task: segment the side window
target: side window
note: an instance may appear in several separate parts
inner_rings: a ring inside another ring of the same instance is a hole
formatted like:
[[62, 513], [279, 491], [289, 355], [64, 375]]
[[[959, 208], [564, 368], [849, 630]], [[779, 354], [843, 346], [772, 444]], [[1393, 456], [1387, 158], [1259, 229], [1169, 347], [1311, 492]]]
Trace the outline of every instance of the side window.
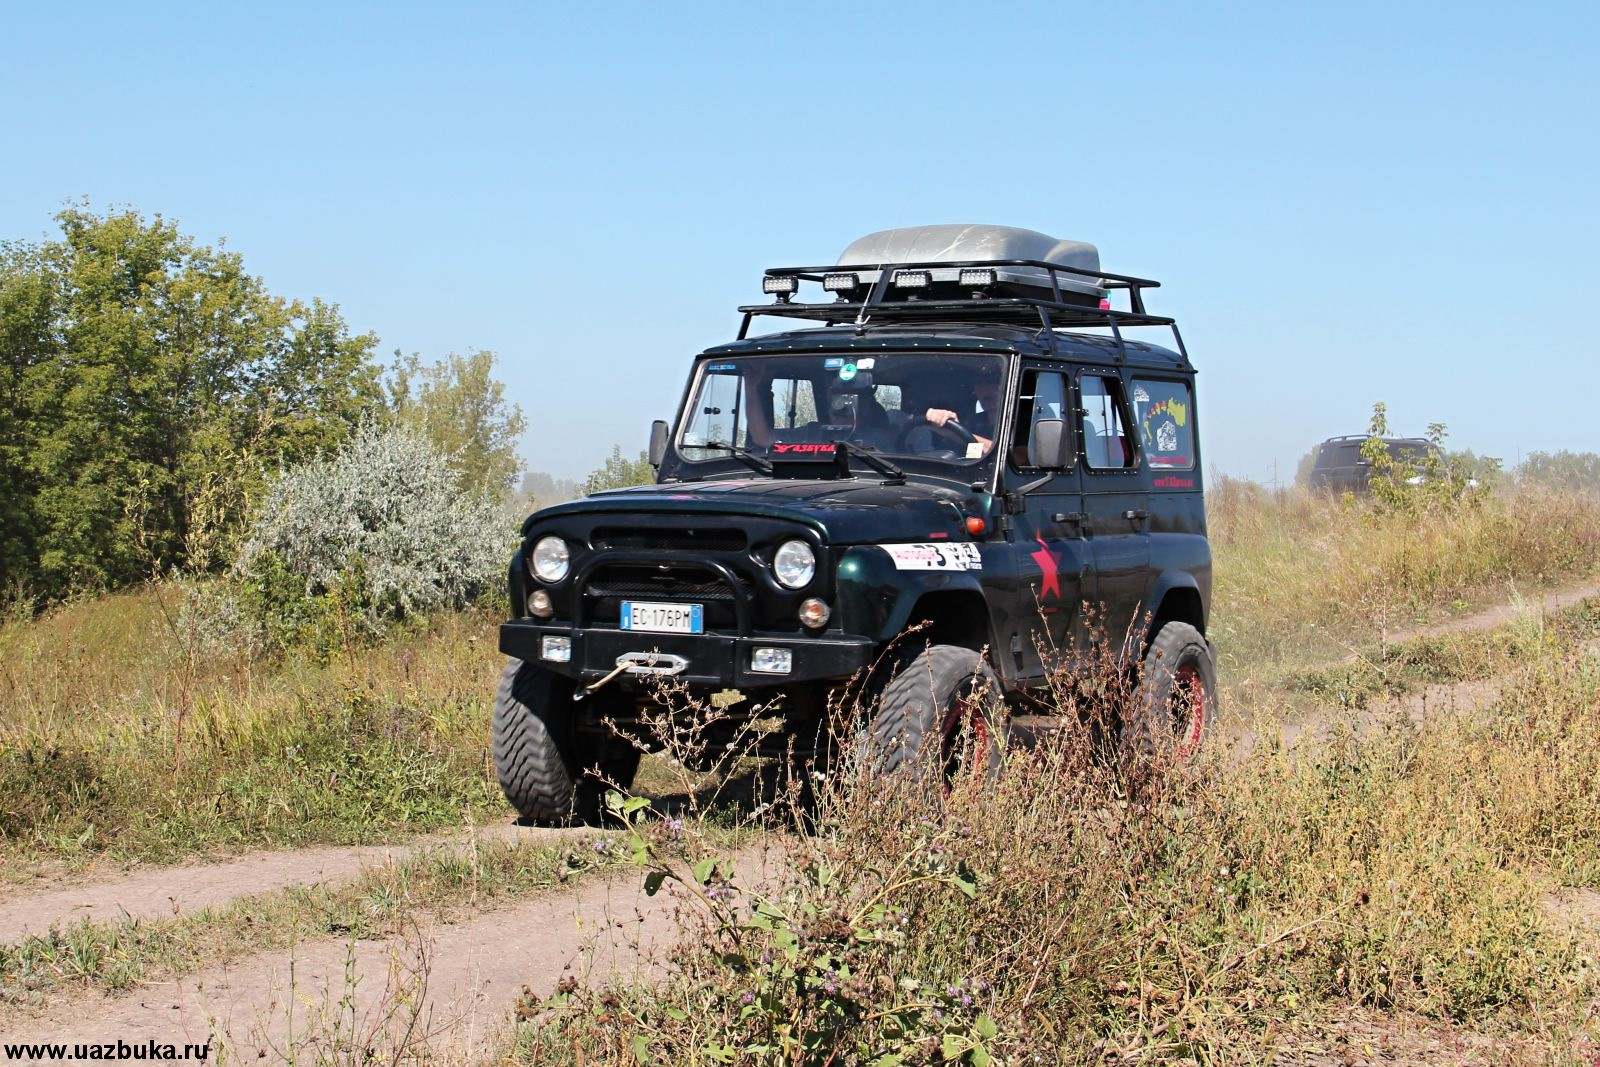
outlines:
[[1092, 469], [1125, 469], [1137, 465], [1137, 451], [1129, 435], [1125, 414], [1126, 410], [1120, 379], [1100, 374], [1084, 373], [1079, 378], [1083, 415], [1081, 424], [1084, 454], [1087, 466]]
[[689, 412], [679, 445], [688, 458], [697, 460], [708, 458], [720, 452], [705, 446], [744, 446], [747, 427], [742, 418], [743, 378], [737, 373], [712, 372], [706, 375], [700, 387], [697, 399], [698, 407]]
[[1029, 457], [1037, 423], [1042, 419], [1065, 420], [1067, 407], [1067, 382], [1064, 374], [1034, 369], [1024, 369], [1017, 399], [1015, 425], [1015, 436], [1011, 450], [1012, 465], [1022, 469], [1030, 466]]
[[808, 379], [793, 379], [779, 378], [772, 381], [773, 417], [773, 429], [785, 429], [808, 425], [818, 421], [813, 382]]
[[1182, 470], [1192, 469], [1195, 465], [1194, 430], [1190, 392], [1186, 383], [1172, 381], [1136, 379], [1132, 382], [1133, 417], [1138, 427], [1140, 440], [1152, 468]]

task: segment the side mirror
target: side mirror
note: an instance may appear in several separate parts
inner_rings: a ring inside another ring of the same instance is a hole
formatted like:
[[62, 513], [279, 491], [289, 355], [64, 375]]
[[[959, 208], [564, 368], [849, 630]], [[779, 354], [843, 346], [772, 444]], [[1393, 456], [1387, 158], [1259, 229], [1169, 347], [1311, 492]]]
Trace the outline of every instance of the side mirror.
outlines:
[[658, 468], [663, 464], [666, 455], [669, 431], [668, 424], [662, 420], [654, 420], [651, 426], [648, 455], [649, 462], [653, 467]]
[[1041, 419], [1034, 423], [1028, 446], [1028, 459], [1031, 466], [1043, 468], [1063, 468], [1069, 465], [1070, 455], [1070, 441], [1064, 420], [1058, 419]]

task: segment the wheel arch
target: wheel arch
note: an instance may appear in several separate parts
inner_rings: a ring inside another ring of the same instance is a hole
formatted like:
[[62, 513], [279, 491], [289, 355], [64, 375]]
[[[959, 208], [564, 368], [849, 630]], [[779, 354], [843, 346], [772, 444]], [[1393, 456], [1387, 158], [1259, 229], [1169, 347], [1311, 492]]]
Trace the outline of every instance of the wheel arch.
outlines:
[[982, 652], [993, 645], [987, 602], [978, 588], [959, 588], [928, 591], [921, 594], [911, 608], [904, 627], [922, 626], [916, 634], [917, 644], [954, 645]]
[[1205, 600], [1197, 583], [1192, 576], [1185, 574], [1164, 577], [1149, 600], [1153, 606], [1144, 635], [1146, 646], [1167, 622], [1181, 622], [1190, 625], [1204, 637], [1207, 631]]

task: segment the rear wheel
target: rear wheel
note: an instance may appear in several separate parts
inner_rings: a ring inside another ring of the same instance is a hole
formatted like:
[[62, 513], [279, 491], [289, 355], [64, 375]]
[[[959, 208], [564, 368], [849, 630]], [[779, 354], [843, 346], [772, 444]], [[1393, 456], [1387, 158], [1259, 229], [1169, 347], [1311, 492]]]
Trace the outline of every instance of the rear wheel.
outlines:
[[1125, 764], [1145, 759], [1188, 761], [1197, 753], [1218, 707], [1215, 662], [1210, 646], [1194, 627], [1180, 622], [1166, 622], [1147, 648], [1140, 684], [1122, 728], [1121, 749]]
[[1003, 756], [1000, 740], [1004, 707], [998, 677], [978, 652], [959, 646], [934, 644], [912, 659], [883, 689], [867, 738], [872, 754], [871, 768], [882, 773], [907, 775], [947, 784], [964, 775], [992, 781], [1002, 770]]
[[505, 666], [496, 695], [492, 725], [492, 738], [497, 774], [504, 794], [524, 823], [536, 825], [564, 825], [573, 821], [597, 823], [603, 815], [603, 792], [611, 783], [626, 789], [631, 784], [639, 762], [639, 751], [623, 740], [577, 729], [578, 708], [572, 698], [573, 682], [513, 658]]

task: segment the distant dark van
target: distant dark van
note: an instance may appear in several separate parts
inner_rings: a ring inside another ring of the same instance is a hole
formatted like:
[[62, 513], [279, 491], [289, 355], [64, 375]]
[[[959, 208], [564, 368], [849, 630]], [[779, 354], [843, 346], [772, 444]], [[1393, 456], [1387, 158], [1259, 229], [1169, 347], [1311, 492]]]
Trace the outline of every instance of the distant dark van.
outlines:
[[[1317, 446], [1313, 466], [1308, 478], [1308, 485], [1315, 489], [1328, 489], [1335, 493], [1350, 492], [1357, 495], [1368, 493], [1371, 465], [1361, 451], [1370, 435], [1349, 435], [1330, 438]], [[1434, 447], [1427, 439], [1416, 438], [1386, 437], [1381, 439], [1395, 463], [1417, 468], [1425, 464]], [[1413, 474], [1413, 478], [1420, 481], [1422, 474]]]

